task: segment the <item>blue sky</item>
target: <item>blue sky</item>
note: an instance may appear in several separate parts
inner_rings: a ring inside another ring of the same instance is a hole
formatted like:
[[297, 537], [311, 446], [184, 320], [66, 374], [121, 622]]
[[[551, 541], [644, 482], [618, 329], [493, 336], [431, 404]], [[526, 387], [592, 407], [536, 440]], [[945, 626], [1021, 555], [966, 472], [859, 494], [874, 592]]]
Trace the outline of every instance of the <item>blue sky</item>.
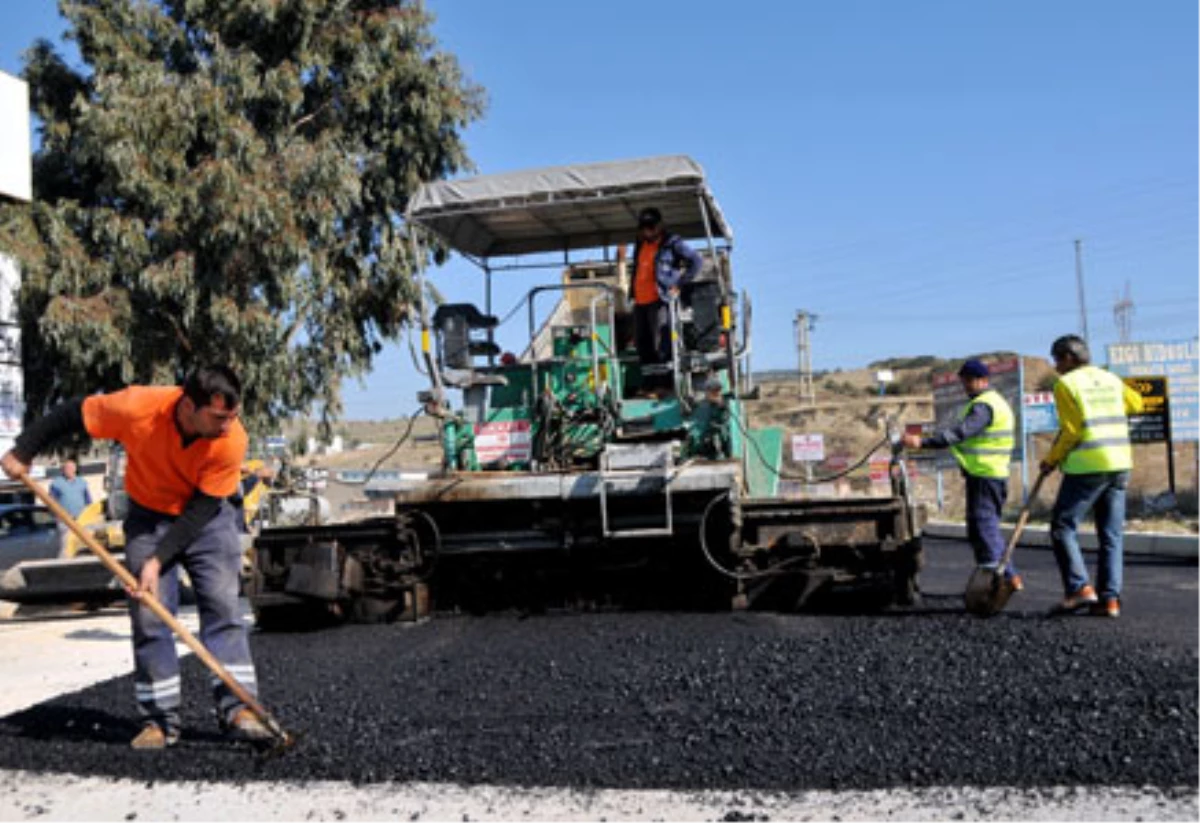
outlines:
[[[488, 113], [465, 137], [481, 173], [660, 154], [688, 154], [700, 162], [735, 234], [734, 275], [755, 301], [755, 368], [793, 368], [792, 318], [799, 308], [819, 314], [813, 339], [815, 368], [854, 368], [883, 357], [924, 354], [955, 356], [1000, 348], [1043, 356], [1054, 336], [1079, 329], [1073, 241], [1081, 238], [1092, 346], [1116, 341], [1112, 305], [1128, 280], [1135, 303], [1134, 339], [1188, 339], [1197, 335], [1197, 4], [1188, 0], [1143, 3], [1088, 0], [957, 2], [874, 0], [703, 2], [696, 0], [569, 2], [545, 0], [431, 0], [436, 36], [488, 93]], [[346, 387], [347, 417], [397, 417], [412, 410], [421, 382], [406, 354], [391, 346], [363, 384]], [[0, 70], [20, 71], [19, 53], [37, 36], [56, 37], [63, 28], [51, 4], [26, 1], [0, 7]], [[455, 260], [433, 275], [449, 298], [482, 302], [482, 278], [471, 265]], [[497, 278], [496, 309], [501, 314], [549, 272]]]

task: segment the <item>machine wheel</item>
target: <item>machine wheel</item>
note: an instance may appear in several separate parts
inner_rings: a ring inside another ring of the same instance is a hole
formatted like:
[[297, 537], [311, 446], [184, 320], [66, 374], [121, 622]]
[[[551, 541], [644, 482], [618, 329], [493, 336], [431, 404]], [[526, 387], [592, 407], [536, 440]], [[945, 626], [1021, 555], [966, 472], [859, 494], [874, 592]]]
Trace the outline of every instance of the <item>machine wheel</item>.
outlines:
[[380, 623], [387, 622], [393, 618], [402, 606], [402, 601], [397, 599], [362, 596], [351, 601], [349, 611], [349, 619], [355, 623]]

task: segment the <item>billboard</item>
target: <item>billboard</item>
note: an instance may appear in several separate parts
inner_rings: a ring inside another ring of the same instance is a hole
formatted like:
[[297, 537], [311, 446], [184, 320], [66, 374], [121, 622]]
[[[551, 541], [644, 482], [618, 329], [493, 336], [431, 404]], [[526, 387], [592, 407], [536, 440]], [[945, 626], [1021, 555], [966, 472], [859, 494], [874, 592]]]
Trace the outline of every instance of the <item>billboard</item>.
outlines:
[[1121, 377], [1139, 377], [1162, 376], [1168, 379], [1168, 397], [1172, 438], [1175, 442], [1200, 440], [1200, 420], [1197, 416], [1197, 405], [1200, 400], [1200, 349], [1196, 340], [1184, 341], [1121, 343], [1107, 346], [1108, 369]]
[[[939, 431], [951, 427], [957, 423], [961, 411], [968, 399], [956, 371], [933, 374], [934, 413], [935, 417], [934, 428]], [[1004, 360], [988, 363], [990, 374], [988, 387], [1000, 393], [1011, 406], [1019, 424], [1019, 419], [1022, 396], [1022, 372], [1019, 359], [1015, 357]], [[938, 450], [935, 464], [940, 468], [956, 468], [958, 464], [948, 450]], [[1015, 435], [1019, 453], [1020, 435], [1019, 430]]]
[[0, 147], [0, 199], [5, 197], [26, 202], [31, 201], [32, 191], [30, 122], [28, 88], [24, 81], [0, 71]]
[[1168, 416], [1170, 411], [1168, 400], [1168, 380], [1162, 377], [1127, 377], [1124, 382], [1141, 396], [1143, 404], [1143, 412], [1129, 416], [1129, 430], [1131, 443], [1140, 443], [1169, 442]]

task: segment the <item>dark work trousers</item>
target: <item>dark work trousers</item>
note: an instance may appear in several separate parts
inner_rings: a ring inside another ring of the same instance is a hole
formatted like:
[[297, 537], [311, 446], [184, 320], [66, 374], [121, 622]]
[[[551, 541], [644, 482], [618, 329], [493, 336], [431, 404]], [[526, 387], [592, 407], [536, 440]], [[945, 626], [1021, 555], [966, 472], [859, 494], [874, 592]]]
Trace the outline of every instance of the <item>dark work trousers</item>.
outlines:
[[[170, 567], [161, 573], [158, 599], [173, 614], [177, 613], [179, 594], [179, 565], [187, 571], [195, 593], [200, 621], [199, 639], [241, 685], [253, 695], [257, 695], [255, 671], [250, 654], [246, 627], [241, 617], [239, 601], [239, 580], [242, 550], [237, 523], [242, 510], [223, 500], [217, 513]], [[135, 662], [135, 693], [141, 717], [156, 722], [167, 731], [178, 731], [180, 722], [180, 669], [173, 632], [151, 610], [132, 600], [130, 604]], [[124, 524], [127, 566], [136, 577], [176, 518], [132, 504]], [[227, 722], [243, 705], [214, 674], [210, 679], [219, 718]]]
[[[665, 302], [658, 301], [648, 304], [636, 304], [634, 309], [636, 344], [640, 363], [644, 365], [669, 363], [671, 359], [669, 307]], [[643, 388], [669, 387], [671, 379], [658, 376], [645, 376], [642, 382]]]
[[[977, 565], [995, 565], [999, 563], [1006, 548], [1001, 529], [1001, 514], [1007, 495], [1007, 483], [1006, 479], [981, 477], [966, 474], [966, 515], [968, 539], [974, 551]], [[1005, 575], [1009, 577], [1017, 573], [1014, 565], [1010, 563]]]

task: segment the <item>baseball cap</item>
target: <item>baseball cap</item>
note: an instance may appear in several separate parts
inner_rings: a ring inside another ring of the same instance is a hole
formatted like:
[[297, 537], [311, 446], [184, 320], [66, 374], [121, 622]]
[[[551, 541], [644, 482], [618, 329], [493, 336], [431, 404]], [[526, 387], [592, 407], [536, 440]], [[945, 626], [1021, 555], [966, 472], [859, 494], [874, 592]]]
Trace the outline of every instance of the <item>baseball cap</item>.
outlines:
[[965, 361], [960, 368], [958, 372], [959, 377], [977, 378], [988, 377], [990, 373], [988, 366], [982, 360], [972, 358]]

